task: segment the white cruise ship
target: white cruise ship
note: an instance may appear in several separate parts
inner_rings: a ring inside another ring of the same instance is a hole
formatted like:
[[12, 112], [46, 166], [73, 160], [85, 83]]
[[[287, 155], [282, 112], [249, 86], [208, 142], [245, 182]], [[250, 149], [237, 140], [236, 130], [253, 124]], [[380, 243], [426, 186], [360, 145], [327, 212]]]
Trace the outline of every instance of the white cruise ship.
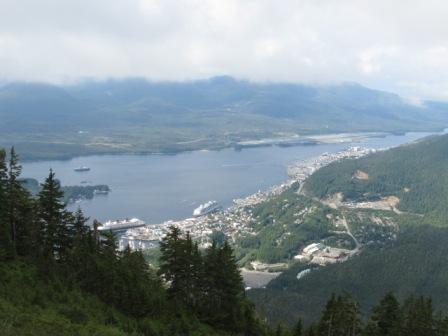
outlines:
[[137, 218], [133, 218], [131, 219], [117, 220], [105, 222], [103, 225], [98, 227], [99, 232], [100, 231], [123, 231], [128, 229], [133, 228], [144, 226], [147, 224], [143, 221]]
[[202, 204], [193, 211], [193, 216], [197, 217], [200, 216], [213, 212], [220, 209], [221, 208], [217, 202], [215, 201], [209, 201], [209, 202]]

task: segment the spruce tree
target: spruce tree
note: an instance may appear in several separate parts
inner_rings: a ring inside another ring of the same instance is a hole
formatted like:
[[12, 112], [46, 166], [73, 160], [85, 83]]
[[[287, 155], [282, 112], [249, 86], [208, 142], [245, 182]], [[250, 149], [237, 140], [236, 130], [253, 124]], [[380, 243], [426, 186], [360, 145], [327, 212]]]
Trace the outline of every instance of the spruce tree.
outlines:
[[403, 306], [403, 326], [402, 330], [405, 335], [414, 336], [430, 336], [435, 335], [432, 301], [423, 297], [417, 297], [412, 296], [406, 300]]
[[38, 216], [41, 229], [43, 252], [44, 256], [59, 259], [64, 258], [68, 250], [71, 246], [71, 238], [72, 234], [70, 226], [73, 219], [66, 210], [63, 200], [63, 193], [53, 171], [51, 169], [49, 175], [46, 179], [38, 196]]
[[79, 207], [78, 210], [73, 214], [72, 219], [72, 228], [71, 232], [73, 240], [72, 248], [70, 252], [70, 263], [74, 270], [75, 276], [76, 277], [83, 273], [85, 265], [90, 259], [90, 254], [94, 252], [95, 250], [91, 248], [91, 241], [92, 237], [90, 228], [87, 224], [88, 218], [86, 218]]
[[18, 255], [36, 257], [36, 252], [40, 247], [40, 234], [39, 225], [36, 219], [36, 203], [27, 190], [22, 187], [19, 194], [17, 209], [17, 217], [18, 219], [16, 227], [16, 250]]
[[106, 256], [111, 259], [115, 260], [117, 256], [117, 246], [118, 244], [116, 235], [111, 231], [107, 231], [103, 233], [102, 233], [100, 238], [102, 254]]
[[7, 215], [8, 211], [8, 201], [7, 197], [8, 187], [8, 171], [6, 161], [6, 153], [4, 149], [0, 149], [0, 260], [4, 260], [8, 258], [8, 256], [12, 250], [12, 241], [11, 232]]
[[307, 329], [306, 336], [316, 336], [317, 334], [317, 332], [315, 326], [311, 326]]
[[149, 268], [148, 264], [145, 260], [143, 254], [139, 251], [131, 251], [128, 246], [121, 254], [119, 262], [119, 272], [124, 283], [118, 289], [122, 294], [120, 298], [120, 306], [124, 308], [126, 312], [134, 316], [142, 317], [146, 315], [156, 313], [160, 307], [160, 301], [162, 288], [160, 282], [153, 272]]
[[218, 249], [217, 262], [217, 272], [216, 277], [214, 280], [214, 285], [217, 289], [218, 294], [216, 311], [217, 309], [217, 326], [230, 328], [230, 330], [236, 332], [243, 328], [243, 324], [244, 322], [242, 317], [245, 297], [244, 287], [241, 275], [233, 255], [233, 251], [227, 241]]
[[184, 259], [182, 255], [183, 253], [183, 245], [180, 229], [176, 227], [172, 226], [169, 232], [162, 240], [160, 244], [161, 257], [159, 261], [160, 265], [158, 273], [162, 276], [164, 280], [170, 284], [169, 293], [170, 297], [176, 300], [183, 300], [183, 294], [184, 264], [183, 266]]
[[373, 334], [388, 336], [399, 336], [402, 323], [401, 310], [400, 305], [398, 301], [392, 293], [388, 293], [380, 302], [378, 306], [374, 307], [372, 316], [371, 317], [371, 324], [368, 328], [370, 333]]
[[97, 273], [101, 274], [101, 278], [98, 280], [97, 275], [92, 274], [89, 282], [92, 287], [88, 290], [98, 294], [107, 304], [115, 305], [119, 302], [120, 292], [118, 291], [120, 283], [116, 280], [120, 279], [117, 275], [118, 268], [117, 247], [117, 240], [115, 234], [110, 231], [102, 233], [100, 240], [100, 254], [95, 256], [96, 267]]
[[168, 292], [171, 298], [182, 303], [195, 310], [199, 310], [199, 304], [201, 300], [203, 286], [200, 278], [203, 273], [203, 267], [202, 258], [197, 244], [193, 242], [189, 232], [183, 238], [179, 229], [171, 226], [170, 231], [162, 241], [160, 245], [161, 254], [159, 272], [170, 285]]
[[22, 185], [23, 182], [19, 179], [22, 169], [17, 156], [13, 147], [10, 149], [10, 156], [8, 166], [5, 165], [5, 151], [0, 154], [1, 158], [0, 169], [0, 187], [3, 200], [0, 212], [1, 230], [5, 232], [4, 238], [6, 245], [4, 245], [3, 254], [12, 258], [18, 255], [34, 255], [35, 249], [38, 245], [36, 240], [39, 236], [35, 224], [34, 203], [28, 191]]
[[86, 218], [80, 208], [78, 208], [76, 212], [73, 215], [73, 230], [74, 242], [75, 244], [79, 244], [85, 240], [87, 236], [90, 231], [90, 227], [86, 224], [90, 218]]
[[217, 245], [215, 241], [213, 241], [212, 245], [207, 249], [204, 257], [203, 270], [201, 278], [202, 290], [201, 305], [205, 316], [210, 318], [215, 312], [214, 308], [220, 303], [219, 293], [218, 289], [215, 285], [216, 279], [220, 278], [219, 277], [220, 269], [218, 258], [218, 250]]
[[326, 306], [321, 319], [318, 325], [318, 335], [323, 336], [352, 336], [359, 335], [361, 328], [361, 322], [359, 316], [359, 309], [357, 304], [348, 294], [337, 297], [333, 294]]
[[183, 300], [186, 305], [194, 309], [198, 308], [197, 307], [200, 296], [200, 290], [201, 286], [199, 277], [202, 269], [202, 258], [197, 243], [193, 243], [192, 239], [188, 231], [185, 238], [179, 241], [180, 254], [179, 256], [180, 272], [178, 277], [179, 279], [178, 284], [182, 289], [180, 292]]
[[280, 324], [278, 324], [275, 332], [275, 336], [285, 336], [285, 332], [286, 333], [282, 325]]
[[292, 333], [292, 336], [303, 336], [303, 325], [302, 320], [299, 320], [295, 326]]
[[335, 335], [335, 329], [337, 314], [337, 301], [334, 292], [331, 297], [327, 302], [322, 316], [318, 325], [318, 329], [319, 335], [326, 335], [331, 336]]
[[447, 316], [443, 316], [440, 312], [435, 316], [434, 320], [435, 332], [435, 336], [444, 336], [448, 335], [448, 318]]
[[203, 272], [204, 268], [202, 255], [199, 250], [198, 242], [195, 242], [192, 247], [191, 260], [190, 266], [191, 276], [191, 293], [189, 298], [189, 302], [191, 306], [196, 310], [194, 311], [201, 311], [199, 306], [201, 301], [203, 285], [202, 280]]
[[13, 146], [10, 151], [10, 156], [9, 160], [8, 173], [7, 189], [6, 200], [6, 217], [7, 225], [9, 228], [11, 240], [10, 255], [14, 258], [17, 254], [17, 227], [20, 223], [19, 204], [22, 197], [23, 187], [18, 179], [21, 173], [22, 169], [21, 165], [19, 163], [18, 157], [15, 151]]

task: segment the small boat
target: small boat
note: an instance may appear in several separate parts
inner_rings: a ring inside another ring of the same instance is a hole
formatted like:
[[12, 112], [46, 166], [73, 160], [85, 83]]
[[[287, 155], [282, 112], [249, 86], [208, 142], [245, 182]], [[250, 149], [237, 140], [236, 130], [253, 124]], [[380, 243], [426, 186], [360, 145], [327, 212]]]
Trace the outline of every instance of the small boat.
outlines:
[[83, 172], [90, 171], [90, 168], [85, 166], [80, 166], [82, 167], [75, 168], [74, 171], [79, 172]]

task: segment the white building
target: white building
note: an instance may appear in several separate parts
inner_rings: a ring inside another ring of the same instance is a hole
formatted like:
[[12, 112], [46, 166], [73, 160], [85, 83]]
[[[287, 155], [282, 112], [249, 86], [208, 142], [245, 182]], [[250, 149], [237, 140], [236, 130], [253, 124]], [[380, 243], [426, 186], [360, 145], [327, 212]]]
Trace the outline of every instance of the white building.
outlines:
[[303, 255], [311, 256], [312, 255], [317, 252], [322, 250], [325, 249], [325, 245], [324, 245], [320, 243], [312, 243], [304, 248], [303, 251]]

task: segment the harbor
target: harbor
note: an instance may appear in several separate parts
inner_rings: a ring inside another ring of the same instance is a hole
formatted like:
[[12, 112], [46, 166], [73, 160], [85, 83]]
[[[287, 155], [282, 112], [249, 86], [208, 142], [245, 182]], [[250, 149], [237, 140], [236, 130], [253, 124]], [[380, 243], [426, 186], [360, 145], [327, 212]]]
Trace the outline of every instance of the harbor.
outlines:
[[[148, 223], [160, 223], [170, 220], [179, 221], [192, 216], [192, 210], [213, 199], [225, 209], [233, 206], [235, 199], [251, 202], [246, 196], [265, 192], [273, 186], [281, 185], [288, 180], [287, 167], [296, 162], [301, 162], [327, 153], [331, 154], [346, 150], [350, 146], [357, 146], [367, 148], [381, 148], [392, 147], [424, 137], [430, 133], [408, 133], [404, 135], [388, 135], [384, 137], [373, 137], [361, 140], [356, 138], [354, 143], [336, 143], [307, 146], [301, 145], [289, 147], [274, 146], [251, 148], [245, 148], [240, 151], [229, 149], [218, 151], [197, 151], [172, 155], [98, 155], [79, 157], [65, 161], [40, 161], [23, 163], [23, 177], [34, 178], [41, 184], [47, 176], [51, 167], [56, 173], [56, 177], [65, 186], [94, 185], [107, 185], [113, 192], [90, 199], [83, 199], [76, 203], [69, 204], [69, 210], [76, 211], [79, 206], [92, 223], [94, 219], [103, 223], [110, 220], [136, 217]], [[79, 167], [89, 167], [89, 171], [79, 173], [73, 170]]]
[[317, 170], [336, 161], [349, 158], [353, 159], [362, 157], [376, 152], [377, 149], [364, 148], [356, 146], [334, 153], [324, 153], [316, 157], [294, 163], [288, 166], [287, 170], [289, 178], [283, 183], [273, 186], [266, 190], [257, 192], [244, 198], [234, 199], [233, 205], [226, 209], [218, 210], [216, 202], [208, 202], [204, 209], [211, 207], [214, 211], [207, 211], [201, 215], [202, 208], [195, 209], [193, 217], [176, 221], [172, 220], [157, 224], [153, 224], [127, 230], [120, 238], [120, 248], [122, 249], [129, 245], [131, 249], [144, 249], [157, 247], [159, 242], [166, 234], [171, 226], [176, 226], [183, 232], [188, 232], [201, 248], [206, 248], [211, 245], [213, 232], [221, 232], [233, 242], [241, 235], [254, 234], [250, 224], [253, 220], [251, 207], [266, 201], [280, 194], [297, 182], [301, 187], [304, 181]]

